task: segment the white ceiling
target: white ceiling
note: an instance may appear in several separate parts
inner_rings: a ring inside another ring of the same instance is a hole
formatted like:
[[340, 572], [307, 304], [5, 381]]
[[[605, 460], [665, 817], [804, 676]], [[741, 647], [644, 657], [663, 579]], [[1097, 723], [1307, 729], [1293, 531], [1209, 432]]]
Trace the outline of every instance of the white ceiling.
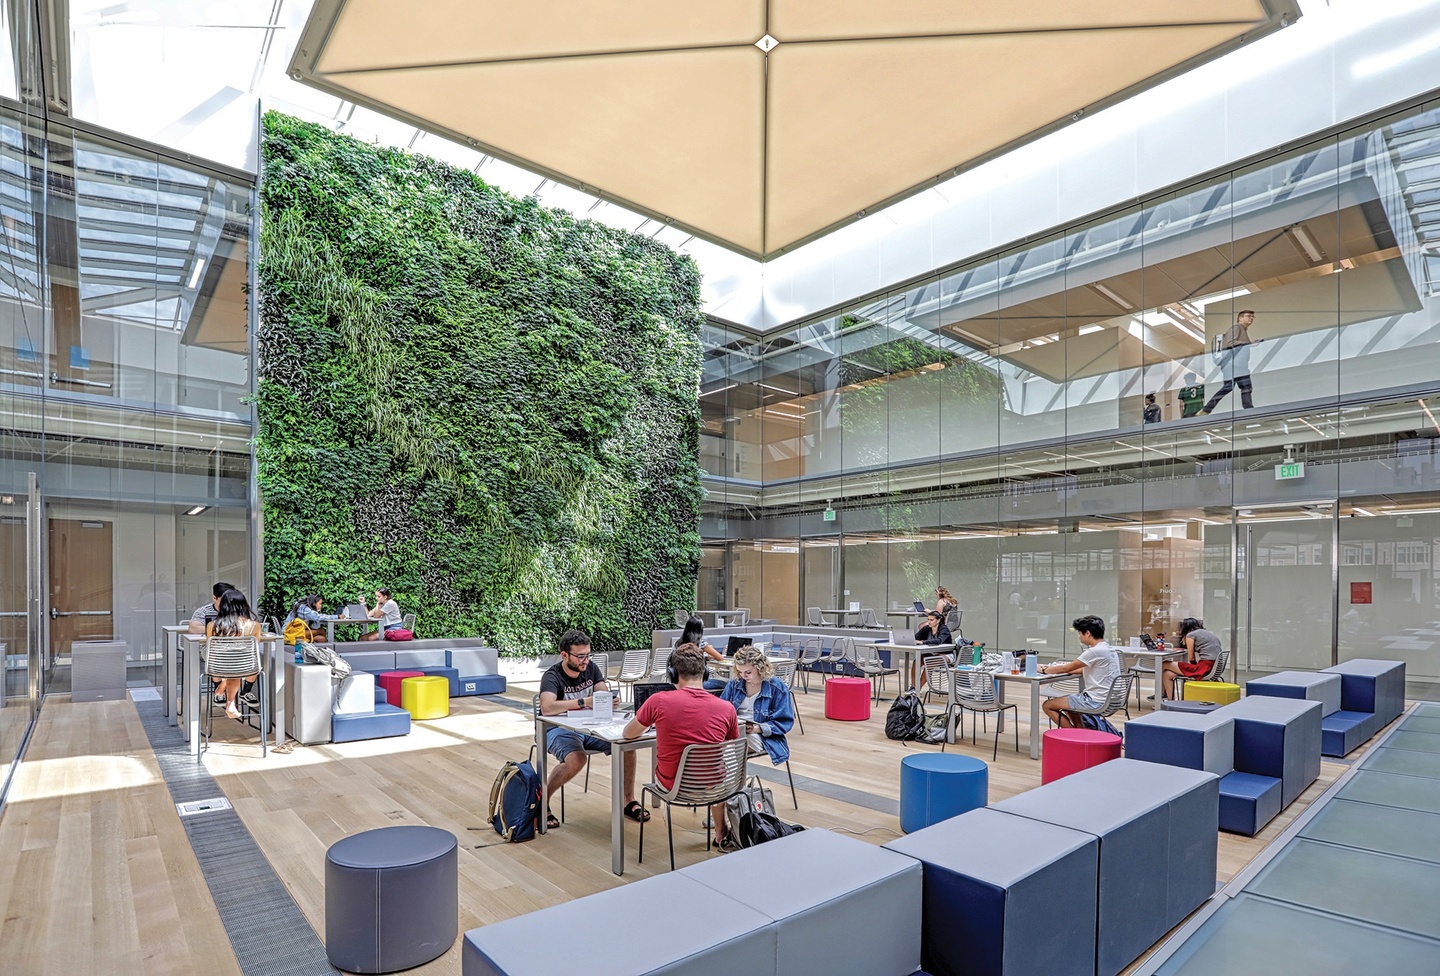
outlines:
[[290, 64], [291, 76], [341, 97], [398, 117], [753, 257], [772, 257], [1071, 120], [1294, 20], [1294, 0], [985, 0], [738, 0], [681, 4], [668, 0], [434, 0], [401, 5], [388, 0], [318, 0]]

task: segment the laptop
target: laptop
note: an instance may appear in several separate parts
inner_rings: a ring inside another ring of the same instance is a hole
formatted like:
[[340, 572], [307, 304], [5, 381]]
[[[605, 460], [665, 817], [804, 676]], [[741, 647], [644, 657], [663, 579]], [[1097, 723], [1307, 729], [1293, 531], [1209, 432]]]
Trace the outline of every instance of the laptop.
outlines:
[[365, 606], [360, 604], [348, 604], [344, 609], [341, 615], [342, 619], [359, 620], [368, 618], [368, 614]]
[[914, 611], [918, 613], [924, 613], [927, 609], [922, 601], [916, 600], [913, 604]]
[[901, 646], [913, 646], [917, 644], [913, 631], [896, 629], [898, 630], [892, 630], [892, 638], [890, 643]]
[[669, 682], [637, 683], [634, 687], [634, 706], [636, 713], [651, 695], [660, 692], [676, 690], [676, 686]]
[[1157, 650], [1156, 644], [1153, 638], [1147, 633], [1141, 633], [1140, 638], [1144, 646], [1149, 650], [1153, 651]]
[[754, 641], [753, 637], [748, 635], [731, 635], [728, 639], [727, 647], [725, 653], [726, 657], [733, 657], [741, 647], [753, 645]]

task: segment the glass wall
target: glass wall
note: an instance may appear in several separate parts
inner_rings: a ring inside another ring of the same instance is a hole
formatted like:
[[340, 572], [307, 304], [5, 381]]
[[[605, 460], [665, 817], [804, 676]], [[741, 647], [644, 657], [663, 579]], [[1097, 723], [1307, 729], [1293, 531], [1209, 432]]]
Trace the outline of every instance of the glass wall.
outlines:
[[[1200, 616], [1232, 646], [1241, 671], [1317, 666], [1368, 653], [1407, 651], [1412, 679], [1440, 681], [1440, 609], [1430, 572], [1429, 511], [1440, 510], [1434, 463], [1440, 357], [1440, 104], [1431, 103], [1153, 199], [763, 337], [728, 331], [711, 344], [702, 403], [715, 446], [706, 457], [705, 535], [708, 600], [765, 607], [766, 615], [788, 623], [856, 601], [885, 615], [948, 586], [964, 607], [964, 634], [1000, 646], [1072, 652], [1071, 618], [1097, 613], [1118, 637], [1174, 631], [1185, 616]], [[1370, 583], [1370, 603], [1351, 603], [1351, 583]]]
[[[0, 636], [6, 667], [4, 708], [0, 710], [0, 763], [11, 760], [43, 693], [68, 693], [71, 645], [80, 640], [124, 641], [131, 685], [158, 683], [165, 625], [175, 623], [207, 600], [218, 577], [248, 588], [252, 583], [249, 486], [252, 386], [249, 311], [251, 180], [211, 171], [46, 120], [22, 71], [18, 99], [0, 99], [0, 574]], [[25, 610], [27, 570], [34, 569], [41, 625], [31, 628]], [[26, 511], [31, 475], [38, 480], [38, 509]]]

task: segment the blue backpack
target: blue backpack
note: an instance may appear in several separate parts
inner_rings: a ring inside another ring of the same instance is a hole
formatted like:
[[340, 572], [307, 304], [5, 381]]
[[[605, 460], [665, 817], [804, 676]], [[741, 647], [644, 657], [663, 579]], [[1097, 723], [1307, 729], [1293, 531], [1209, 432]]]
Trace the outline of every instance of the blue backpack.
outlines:
[[531, 840], [537, 832], [537, 818], [541, 809], [540, 779], [530, 760], [519, 762], [507, 762], [496, 778], [491, 790], [488, 815], [493, 827], [506, 841], [521, 842]]
[[1104, 717], [1086, 713], [1080, 714], [1081, 725], [1085, 728], [1110, 734], [1123, 738], [1123, 733]]

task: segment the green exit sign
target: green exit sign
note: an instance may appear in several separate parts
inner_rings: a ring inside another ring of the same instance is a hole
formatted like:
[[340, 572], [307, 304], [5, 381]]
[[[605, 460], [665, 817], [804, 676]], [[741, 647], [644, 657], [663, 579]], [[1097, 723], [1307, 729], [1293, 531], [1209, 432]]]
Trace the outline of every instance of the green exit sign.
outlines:
[[829, 522], [835, 521], [836, 517], [836, 510], [827, 507], [823, 514], [824, 521]]
[[1277, 464], [1275, 468], [1276, 476], [1276, 480], [1284, 480], [1299, 479], [1305, 476], [1305, 462], [1289, 462], [1285, 463]]

